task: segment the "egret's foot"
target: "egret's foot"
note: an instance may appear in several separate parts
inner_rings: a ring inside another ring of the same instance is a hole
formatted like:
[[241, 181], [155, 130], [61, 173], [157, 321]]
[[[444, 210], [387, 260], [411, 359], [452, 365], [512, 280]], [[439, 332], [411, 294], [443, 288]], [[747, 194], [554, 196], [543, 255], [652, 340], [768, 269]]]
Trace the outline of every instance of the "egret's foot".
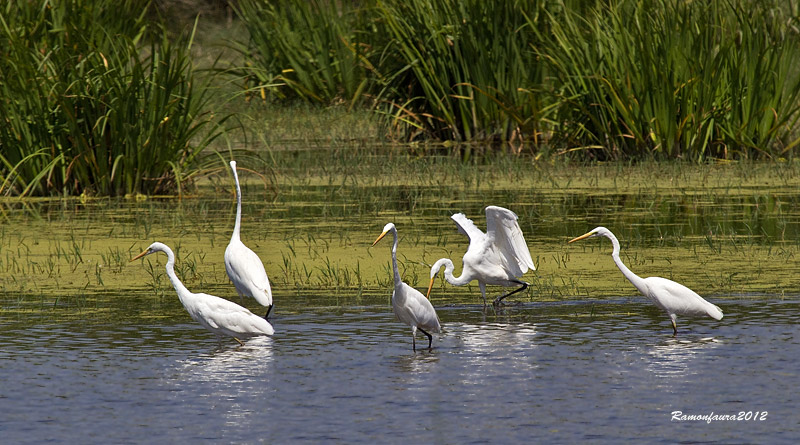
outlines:
[[526, 290], [529, 286], [528, 282], [517, 281], [518, 284], [520, 284], [520, 287], [509, 293], [502, 295], [498, 297], [493, 301], [493, 305], [495, 308], [500, 307], [504, 305], [503, 301], [505, 298], [522, 291]]
[[517, 302], [519, 301], [508, 302], [503, 300], [505, 299], [501, 298], [498, 298], [493, 301], [493, 307], [498, 308], [500, 308], [508, 306], [519, 306], [523, 304], [523, 302]]
[[244, 346], [244, 342], [243, 342], [237, 338], [235, 337], [233, 337], [235, 341], [236, 340], [241, 346]]
[[418, 328], [422, 333], [428, 337], [429, 342], [428, 349], [429, 351], [432, 350], [432, 336], [424, 330], [420, 328]]
[[493, 301], [493, 307], [497, 309], [498, 308], [502, 308], [510, 306], [520, 306], [524, 304], [524, 302], [518, 301], [513, 301], [509, 302], [504, 300], [505, 299], [498, 298]]
[[678, 332], [677, 329], [675, 322], [672, 322], [673, 332], [673, 337], [676, 337]]

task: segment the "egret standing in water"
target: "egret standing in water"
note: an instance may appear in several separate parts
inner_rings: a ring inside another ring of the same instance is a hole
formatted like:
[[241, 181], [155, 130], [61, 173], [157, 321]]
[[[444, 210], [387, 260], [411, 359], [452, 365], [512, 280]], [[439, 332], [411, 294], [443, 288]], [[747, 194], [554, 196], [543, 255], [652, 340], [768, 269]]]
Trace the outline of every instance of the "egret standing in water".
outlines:
[[619, 242], [613, 233], [605, 227], [597, 227], [591, 231], [568, 242], [570, 243], [592, 237], [603, 236], [611, 240], [613, 246], [612, 257], [617, 266], [625, 277], [644, 295], [669, 315], [673, 329], [673, 336], [677, 335], [676, 315], [694, 316], [708, 316], [720, 321], [723, 317], [723, 313], [719, 307], [710, 303], [693, 291], [683, 285], [668, 279], [656, 277], [641, 278], [627, 268], [620, 258], [620, 246]]
[[251, 296], [260, 304], [267, 307], [267, 311], [264, 317], [266, 320], [273, 306], [271, 287], [264, 266], [257, 254], [245, 245], [240, 238], [241, 212], [241, 191], [235, 161], [229, 161], [235, 179], [237, 206], [234, 230], [230, 242], [225, 251], [224, 260], [227, 274], [234, 285], [240, 297], [245, 296]]
[[394, 223], [387, 223], [383, 231], [371, 246], [377, 244], [386, 234], [391, 232], [394, 238], [392, 250], [392, 264], [394, 276], [394, 289], [391, 299], [393, 311], [398, 319], [412, 328], [412, 348], [415, 352], [415, 336], [418, 329], [428, 337], [429, 343], [428, 347], [430, 350], [432, 343], [431, 332], [439, 333], [441, 329], [437, 314], [430, 301], [420, 292], [402, 281], [398, 267], [396, 254], [398, 243], [398, 235]]
[[132, 259], [134, 261], [144, 256], [157, 252], [163, 252], [167, 255], [166, 272], [178, 295], [179, 299], [192, 318], [221, 339], [224, 336], [232, 337], [242, 345], [244, 344], [239, 338], [245, 339], [256, 336], [269, 335], [274, 334], [274, 329], [268, 321], [245, 308], [228, 300], [215, 296], [203, 293], [192, 293], [187, 289], [174, 272], [175, 257], [171, 249], [163, 243], [155, 242], [146, 250]]
[[470, 244], [462, 260], [462, 274], [458, 277], [453, 277], [454, 265], [451, 259], [443, 258], [435, 262], [431, 269], [431, 279], [428, 289], [427, 296], [429, 297], [436, 276], [443, 266], [445, 269], [444, 276], [447, 282], [456, 286], [462, 286], [474, 280], [478, 281], [485, 308], [486, 304], [486, 284], [506, 287], [519, 286], [516, 290], [497, 297], [493, 303], [497, 307], [504, 298], [527, 289], [530, 284], [518, 279], [529, 270], [536, 270], [518, 222], [516, 213], [502, 207], [488, 206], [485, 210], [488, 231], [484, 234], [475, 224], [462, 213], [455, 214], [451, 217], [456, 223], [460, 232], [468, 236]]

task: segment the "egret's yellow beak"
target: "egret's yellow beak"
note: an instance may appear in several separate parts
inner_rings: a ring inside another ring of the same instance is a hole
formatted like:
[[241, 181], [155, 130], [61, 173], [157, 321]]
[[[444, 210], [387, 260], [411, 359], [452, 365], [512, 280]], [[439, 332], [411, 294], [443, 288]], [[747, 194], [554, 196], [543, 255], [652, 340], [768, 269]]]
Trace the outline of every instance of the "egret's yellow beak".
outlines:
[[585, 234], [568, 241], [568, 243], [573, 243], [573, 242], [585, 239], [593, 235], [594, 235], [595, 232], [589, 232]]
[[389, 231], [383, 231], [380, 236], [373, 242], [372, 246], [373, 246], [379, 242], [388, 232]]
[[435, 277], [434, 275], [434, 278], [431, 278], [429, 286], [426, 294], [426, 298], [429, 299], [430, 299], [430, 295], [433, 284], [434, 286]]
[[149, 249], [148, 249], [138, 255], [129, 261], [132, 262], [150, 253]]

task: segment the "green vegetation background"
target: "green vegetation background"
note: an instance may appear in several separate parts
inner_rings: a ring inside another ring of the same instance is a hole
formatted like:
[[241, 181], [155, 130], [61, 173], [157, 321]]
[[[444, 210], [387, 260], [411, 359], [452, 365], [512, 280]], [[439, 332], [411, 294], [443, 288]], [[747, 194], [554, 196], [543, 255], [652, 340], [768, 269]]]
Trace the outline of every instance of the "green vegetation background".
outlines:
[[540, 0], [374, 0], [352, 1], [302, 0], [175, 1], [125, 0], [12, 0], [0, 8], [0, 196], [71, 195], [182, 194], [197, 178], [224, 168], [223, 158], [246, 157], [265, 174], [282, 149], [315, 144], [335, 150], [352, 146], [383, 153], [388, 145], [420, 156], [443, 155], [474, 163], [496, 152], [516, 154], [524, 164], [562, 157], [569, 161], [680, 159], [698, 163], [710, 160], [792, 159], [800, 141], [800, 35], [797, 2], [733, 0], [727, 2], [606, 0], [602, 1]]

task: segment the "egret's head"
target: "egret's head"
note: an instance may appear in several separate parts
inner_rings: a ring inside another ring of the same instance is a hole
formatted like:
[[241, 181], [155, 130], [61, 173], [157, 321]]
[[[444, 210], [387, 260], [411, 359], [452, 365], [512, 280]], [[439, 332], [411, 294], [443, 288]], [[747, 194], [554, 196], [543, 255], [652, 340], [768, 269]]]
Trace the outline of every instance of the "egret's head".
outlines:
[[447, 268], [449, 264], [454, 270], [454, 267], [452, 261], [446, 258], [441, 258], [435, 262], [431, 268], [430, 277], [432, 281], [443, 267]]
[[158, 242], [154, 242], [154, 243], [150, 245], [147, 249], [129, 261], [132, 262], [142, 257], [159, 251], [166, 252], [167, 246], [163, 244]]
[[437, 275], [443, 266], [447, 272], [448, 268], [452, 274], [454, 267], [452, 261], [446, 258], [441, 258], [435, 262], [431, 269], [429, 286], [426, 295], [427, 298], [430, 299], [430, 294]]
[[232, 160], [231, 160], [229, 164], [230, 164], [231, 168], [235, 170], [236, 168], [236, 161]]
[[568, 243], [573, 243], [573, 242], [593, 237], [602, 236], [608, 236], [611, 232], [604, 227], [600, 226], [585, 234], [575, 238], [571, 239]]
[[387, 223], [384, 227], [383, 231], [382, 232], [377, 239], [373, 242], [372, 246], [373, 246], [379, 242], [386, 234], [393, 230], [397, 231], [396, 230], [396, 226], [392, 223]]

